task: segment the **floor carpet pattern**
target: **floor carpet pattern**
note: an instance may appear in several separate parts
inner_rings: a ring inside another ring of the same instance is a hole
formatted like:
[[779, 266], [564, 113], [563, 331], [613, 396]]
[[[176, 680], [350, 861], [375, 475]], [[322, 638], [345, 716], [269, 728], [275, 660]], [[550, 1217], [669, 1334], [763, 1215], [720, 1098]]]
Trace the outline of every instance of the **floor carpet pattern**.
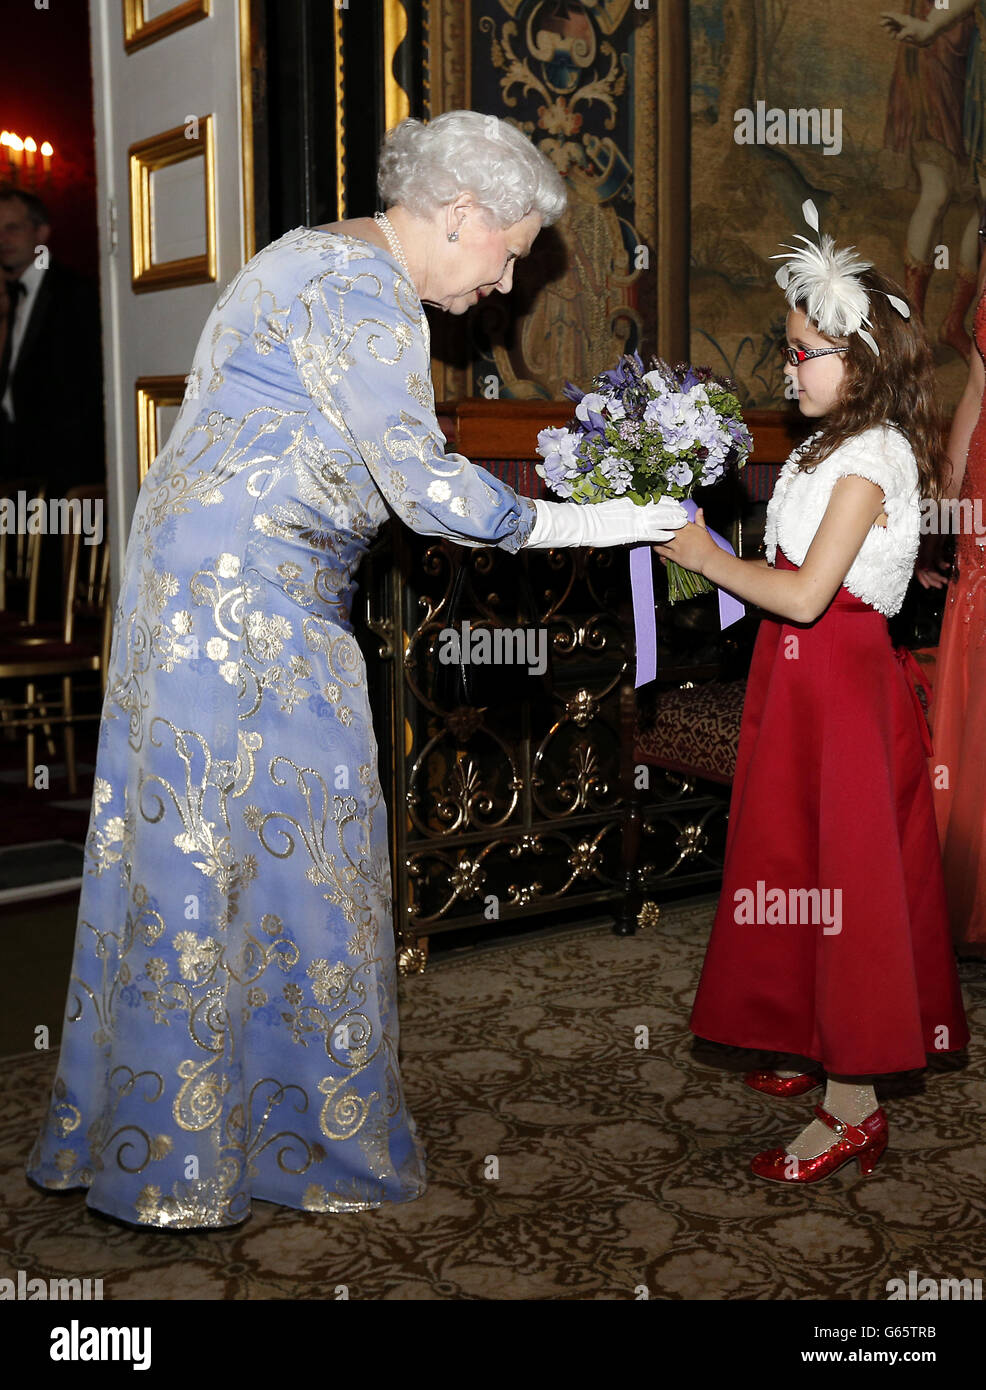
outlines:
[[748, 1170], [751, 1155], [795, 1136], [821, 1093], [790, 1101], [771, 1100], [742, 1085], [742, 1072], [767, 1058], [695, 1040], [686, 1026], [715, 904], [707, 900], [664, 908], [659, 923], [630, 939], [599, 927], [478, 951], [432, 964], [424, 974], [401, 982], [402, 1071], [409, 1103], [428, 1152], [430, 1187], [417, 1201], [363, 1213], [315, 1215], [256, 1201], [242, 1226], [218, 1231], [142, 1231], [105, 1218], [85, 1207], [85, 1193], [45, 1194], [29, 1185], [22, 1170], [48, 1097], [54, 1054], [21, 1054], [8, 1060], [0, 1110], [0, 1275], [103, 1278], [104, 1299], [335, 1299], [344, 1285], [349, 1298], [397, 1300], [883, 1300], [892, 1278], [982, 1278], [986, 1273], [986, 966], [977, 960], [959, 965], [973, 1039], [968, 1053], [936, 1059], [926, 1072], [899, 1074], [877, 1091], [890, 1119], [890, 1147], [872, 1177], [863, 1179], [855, 1162], [817, 1186], [792, 1190], [758, 1181]]

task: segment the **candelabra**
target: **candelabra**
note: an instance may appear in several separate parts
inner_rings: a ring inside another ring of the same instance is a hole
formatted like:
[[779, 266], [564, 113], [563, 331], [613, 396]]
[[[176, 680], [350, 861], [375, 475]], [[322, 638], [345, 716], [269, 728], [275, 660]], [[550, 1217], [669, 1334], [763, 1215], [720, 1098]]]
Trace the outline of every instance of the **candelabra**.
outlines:
[[0, 135], [0, 182], [36, 192], [51, 189], [54, 149], [47, 139], [39, 145], [32, 136], [22, 137], [8, 129], [3, 129]]

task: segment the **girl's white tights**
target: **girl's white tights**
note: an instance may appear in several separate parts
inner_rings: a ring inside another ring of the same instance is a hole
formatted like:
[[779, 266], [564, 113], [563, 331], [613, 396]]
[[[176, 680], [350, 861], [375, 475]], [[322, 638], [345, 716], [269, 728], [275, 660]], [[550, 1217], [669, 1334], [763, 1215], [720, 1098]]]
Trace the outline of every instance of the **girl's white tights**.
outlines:
[[[878, 1108], [874, 1086], [839, 1082], [827, 1079], [823, 1108], [831, 1115], [849, 1124], [859, 1124]], [[812, 1158], [827, 1150], [837, 1139], [835, 1133], [821, 1121], [815, 1118], [793, 1142], [787, 1145], [787, 1152], [803, 1161]]]

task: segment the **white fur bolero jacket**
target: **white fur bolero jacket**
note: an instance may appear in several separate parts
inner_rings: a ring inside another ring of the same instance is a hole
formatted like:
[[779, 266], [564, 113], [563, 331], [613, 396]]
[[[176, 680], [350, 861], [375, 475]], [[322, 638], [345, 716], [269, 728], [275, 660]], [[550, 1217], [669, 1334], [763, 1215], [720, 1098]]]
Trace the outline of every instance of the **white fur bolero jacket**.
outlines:
[[872, 526], [844, 580], [844, 588], [888, 617], [900, 611], [913, 571], [919, 546], [920, 510], [917, 464], [909, 442], [898, 428], [882, 424], [849, 439], [810, 472], [799, 471], [797, 460], [810, 441], [798, 446], [783, 467], [768, 505], [764, 537], [767, 560], [773, 566], [778, 546], [790, 562], [801, 566], [826, 509], [835, 482], [845, 475], [858, 475], [875, 483], [884, 491], [887, 526]]

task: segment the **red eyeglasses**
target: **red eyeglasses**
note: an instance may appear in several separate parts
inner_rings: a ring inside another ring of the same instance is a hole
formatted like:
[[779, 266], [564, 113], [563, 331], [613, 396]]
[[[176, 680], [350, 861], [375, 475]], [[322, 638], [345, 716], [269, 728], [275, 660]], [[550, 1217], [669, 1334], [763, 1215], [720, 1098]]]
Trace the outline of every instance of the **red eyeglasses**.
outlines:
[[848, 351], [848, 347], [821, 349], [805, 350], [788, 346], [784, 344], [779, 344], [779, 349], [782, 355], [790, 365], [797, 366], [801, 365], [804, 361], [833, 353], [843, 353]]

